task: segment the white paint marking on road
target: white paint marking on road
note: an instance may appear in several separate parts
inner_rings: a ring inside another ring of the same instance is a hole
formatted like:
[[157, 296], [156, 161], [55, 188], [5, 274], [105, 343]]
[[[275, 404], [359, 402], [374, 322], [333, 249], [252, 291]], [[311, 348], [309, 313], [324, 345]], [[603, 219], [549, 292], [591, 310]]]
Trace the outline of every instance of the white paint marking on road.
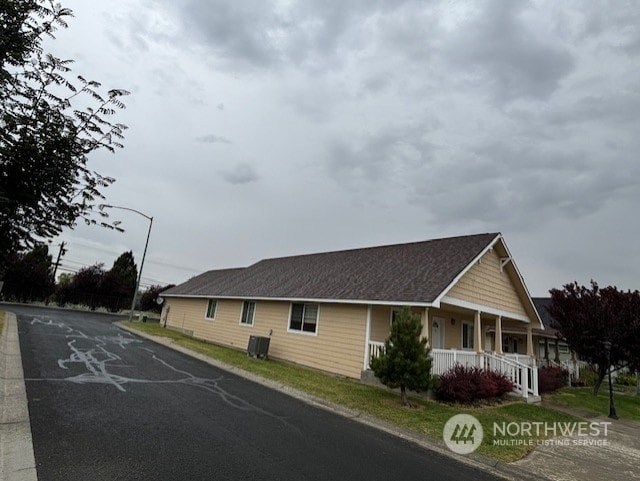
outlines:
[[[197, 387], [216, 395], [231, 407], [244, 412], [257, 412], [277, 420], [290, 428], [300, 432], [299, 428], [291, 424], [283, 418], [254, 405], [222, 388], [218, 383], [224, 379], [224, 375], [216, 378], [204, 378], [198, 377], [187, 371], [181, 370], [157, 356], [153, 350], [140, 346], [142, 350], [147, 351], [153, 359], [172, 371], [185, 377], [174, 379], [160, 379], [156, 380], [132, 378], [115, 374], [109, 371], [108, 366], [114, 366], [113, 362], [122, 361], [120, 356], [106, 349], [107, 344], [114, 344], [125, 350], [127, 345], [144, 342], [132, 337], [125, 337], [120, 332], [118, 336], [99, 336], [91, 337], [80, 331], [69, 326], [62, 322], [57, 322], [47, 319], [42, 320], [34, 318], [30, 324], [40, 324], [47, 327], [53, 327], [64, 329], [69, 333], [66, 337], [72, 339], [67, 344], [71, 352], [67, 359], [58, 359], [58, 366], [68, 372], [71, 364], [84, 366], [87, 372], [74, 376], [63, 378], [28, 378], [24, 380], [31, 382], [71, 382], [77, 384], [107, 384], [112, 385], [122, 392], [127, 392], [123, 385], [139, 383], [144, 384], [179, 384]], [[79, 339], [82, 342], [89, 341], [93, 344], [83, 349], [75, 344]]]

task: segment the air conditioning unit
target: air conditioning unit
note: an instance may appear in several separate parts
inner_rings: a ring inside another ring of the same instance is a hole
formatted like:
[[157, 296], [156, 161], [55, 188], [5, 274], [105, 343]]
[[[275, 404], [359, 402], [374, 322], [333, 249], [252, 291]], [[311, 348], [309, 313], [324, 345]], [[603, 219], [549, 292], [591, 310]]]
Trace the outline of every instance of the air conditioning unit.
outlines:
[[247, 355], [252, 357], [259, 358], [268, 358], [268, 352], [270, 341], [270, 337], [255, 336], [251, 335], [249, 339], [247, 350]]

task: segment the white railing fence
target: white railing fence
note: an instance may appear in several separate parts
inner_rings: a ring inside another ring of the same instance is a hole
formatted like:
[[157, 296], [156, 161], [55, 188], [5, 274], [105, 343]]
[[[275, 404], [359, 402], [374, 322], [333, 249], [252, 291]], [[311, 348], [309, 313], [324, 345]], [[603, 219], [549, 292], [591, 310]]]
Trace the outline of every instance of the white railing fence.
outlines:
[[[377, 357], [384, 352], [385, 343], [383, 342], [371, 341], [369, 343], [369, 364], [371, 360], [372, 359], [376, 357]], [[367, 365], [368, 369], [369, 365]]]
[[[480, 352], [451, 349], [431, 349], [432, 361], [432, 374], [437, 376], [445, 373], [456, 365], [460, 365], [468, 367], [476, 367], [502, 373], [508, 377], [515, 385], [515, 392], [526, 398], [530, 396], [538, 396], [538, 369], [533, 358], [522, 355], [511, 355], [505, 356], [487, 352]], [[384, 343], [371, 341], [368, 346], [369, 352], [369, 360], [380, 355], [384, 349]]]

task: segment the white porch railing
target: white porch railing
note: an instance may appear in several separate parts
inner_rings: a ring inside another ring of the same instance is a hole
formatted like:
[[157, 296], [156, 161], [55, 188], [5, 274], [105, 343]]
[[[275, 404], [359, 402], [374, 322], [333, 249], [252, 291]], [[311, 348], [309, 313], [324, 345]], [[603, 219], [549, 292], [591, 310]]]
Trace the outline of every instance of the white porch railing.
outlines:
[[[456, 365], [486, 369], [502, 373], [508, 377], [515, 385], [515, 392], [526, 398], [539, 395], [538, 384], [538, 369], [534, 359], [523, 355], [503, 356], [488, 352], [480, 352], [451, 349], [431, 349], [432, 361], [432, 375], [440, 375], [448, 371]], [[368, 346], [369, 352], [369, 360], [381, 354], [385, 343], [370, 341]]]
[[384, 350], [385, 343], [383, 342], [371, 341], [369, 343], [369, 359], [367, 364], [367, 368], [369, 368], [370, 363], [371, 359], [372, 359], [379, 356]]
[[432, 349], [432, 374], [437, 375], [442, 374], [458, 364], [469, 367], [476, 367], [502, 373], [512, 381], [515, 387], [515, 392], [526, 398], [539, 395], [538, 384], [538, 370], [533, 358], [522, 355], [516, 355], [508, 357], [487, 352], [462, 351], [451, 349]]
[[535, 359], [529, 356], [521, 354], [513, 353], [506, 353], [502, 355], [507, 358], [518, 363], [525, 364], [531, 366], [535, 365]]
[[533, 358], [523, 359], [525, 356], [520, 355], [520, 362], [511, 358], [500, 356], [490, 352], [481, 353], [485, 359], [485, 367], [494, 371], [500, 372], [508, 377], [515, 384], [515, 392], [519, 393], [523, 398], [539, 395], [538, 380], [538, 369]]
[[538, 362], [538, 367], [542, 367], [546, 366], [557, 367], [565, 369], [569, 372], [569, 382], [577, 380], [580, 378], [580, 373], [582, 369], [589, 367], [589, 363], [579, 360], [574, 360], [570, 359], [557, 362], [553, 360], [539, 359]]
[[432, 375], [440, 375], [448, 371], [457, 364], [469, 367], [480, 367], [480, 360], [475, 351], [469, 351], [450, 349], [431, 349], [432, 363]]

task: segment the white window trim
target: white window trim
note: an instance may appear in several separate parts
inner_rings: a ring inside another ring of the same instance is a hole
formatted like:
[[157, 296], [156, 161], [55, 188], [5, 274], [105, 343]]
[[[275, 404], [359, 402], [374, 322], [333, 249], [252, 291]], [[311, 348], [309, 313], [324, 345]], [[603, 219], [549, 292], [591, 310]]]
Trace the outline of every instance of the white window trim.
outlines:
[[[257, 302], [254, 300], [244, 300], [242, 304], [239, 321], [239, 325], [245, 327], [253, 327], [255, 323], [255, 315], [257, 308]], [[249, 303], [249, 302], [253, 303], [254, 307], [251, 318], [251, 323], [244, 323], [242, 322], [245, 303]]]
[[[474, 337], [474, 323], [469, 321], [461, 321], [461, 341], [460, 346], [461, 344], [461, 349], [467, 351], [473, 351], [475, 346], [473, 346], [475, 340]], [[470, 347], [464, 347], [464, 333], [466, 326], [470, 326], [471, 330], [471, 335], [470, 337], [472, 346]]]
[[[317, 337], [319, 329], [319, 325], [321, 306], [319, 303], [305, 302], [291, 302], [289, 308], [289, 314], [287, 320], [287, 333], [306, 336]], [[311, 332], [300, 330], [290, 328], [293, 304], [317, 304], [317, 310], [316, 327], [315, 332]]]
[[[218, 299], [208, 299], [207, 303], [205, 307], [205, 319], [210, 320], [215, 320], [215, 317], [217, 313], [218, 301]], [[209, 307], [209, 306], [212, 301], [216, 301], [216, 304], [213, 317], [208, 317]]]

